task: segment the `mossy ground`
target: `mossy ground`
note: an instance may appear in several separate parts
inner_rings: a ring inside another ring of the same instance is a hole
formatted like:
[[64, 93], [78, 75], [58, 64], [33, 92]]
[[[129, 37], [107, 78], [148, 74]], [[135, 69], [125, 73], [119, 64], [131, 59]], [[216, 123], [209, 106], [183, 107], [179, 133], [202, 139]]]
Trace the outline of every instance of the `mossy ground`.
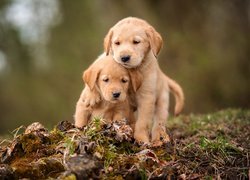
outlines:
[[2, 141], [0, 151], [1, 155], [0, 174], [0, 179], [17, 179], [21, 178], [40, 179], [48, 178], [71, 179], [82, 179], [86, 178], [101, 179], [161, 179], [165, 178], [176, 179], [248, 179], [250, 171], [250, 110], [228, 109], [219, 112], [203, 115], [193, 115], [174, 117], [170, 118], [167, 123], [167, 128], [172, 140], [171, 142], [160, 147], [153, 147], [149, 145], [140, 146], [133, 140], [131, 129], [124, 122], [108, 124], [97, 118], [92, 121], [87, 127], [82, 130], [74, 128], [72, 124], [67, 122], [60, 122], [52, 131], [48, 131], [40, 125], [33, 125], [27, 128], [24, 133], [14, 133], [14, 139]]

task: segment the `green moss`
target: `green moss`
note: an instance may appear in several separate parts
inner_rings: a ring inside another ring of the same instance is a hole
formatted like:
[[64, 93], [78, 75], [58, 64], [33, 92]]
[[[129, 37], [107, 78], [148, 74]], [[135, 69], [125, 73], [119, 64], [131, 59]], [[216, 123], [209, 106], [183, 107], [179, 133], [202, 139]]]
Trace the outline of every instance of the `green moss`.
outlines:
[[104, 165], [105, 171], [107, 171], [109, 167], [114, 165], [114, 161], [117, 156], [118, 156], [117, 153], [114, 152], [110, 150], [108, 150], [104, 155]]
[[[177, 179], [184, 174], [187, 179], [209, 179], [218, 177], [223, 178], [247, 178], [248, 174], [247, 164], [249, 151], [250, 123], [250, 111], [244, 110], [239, 110], [230, 109], [214, 113], [203, 115], [180, 116], [176, 118], [171, 118], [168, 122], [167, 128], [173, 137], [170, 144], [165, 144], [161, 147], [141, 146], [131, 140], [116, 138], [116, 131], [112, 123], [105, 123], [101, 118], [95, 118], [81, 131], [75, 128], [71, 124], [65, 123], [61, 123], [63, 131], [56, 128], [45, 135], [37, 133], [23, 134], [17, 136], [15, 140], [8, 146], [9, 152], [4, 154], [5, 158], [10, 159], [7, 163], [13, 168], [15, 175], [19, 178], [45, 178], [74, 179], [81, 177], [81, 173], [85, 173], [84, 177], [93, 176], [92, 171], [99, 179], [145, 179], [149, 178], [168, 179]], [[86, 176], [86, 172], [82, 167], [90, 167], [85, 164], [93, 164], [91, 172]], [[64, 124], [69, 125], [70, 128], [63, 128]], [[69, 159], [71, 164], [69, 169]], [[73, 171], [77, 169], [77, 173]], [[116, 124], [116, 127], [121, 125]]]
[[224, 156], [232, 155], [233, 154], [241, 153], [241, 150], [234, 145], [229, 142], [228, 141], [225, 137], [219, 136], [215, 138], [217, 139], [212, 140], [208, 139], [205, 137], [201, 137], [200, 140], [200, 147], [204, 150], [208, 152], [212, 151], [220, 153]]
[[75, 141], [71, 138], [68, 138], [68, 137], [64, 139], [64, 143], [65, 151], [67, 151], [69, 155], [73, 155], [77, 147], [77, 145]]
[[58, 179], [65, 180], [77, 180], [76, 176], [73, 174], [69, 174], [71, 175], [62, 176]]
[[23, 149], [25, 153], [29, 153], [34, 152], [42, 147], [42, 142], [40, 138], [34, 134], [30, 133], [32, 134], [25, 134], [20, 136], [20, 141], [22, 145], [22, 149]]
[[55, 144], [59, 142], [65, 137], [64, 133], [60, 131], [56, 128], [55, 128], [51, 131], [50, 132], [48, 137], [49, 139], [51, 144]]
[[18, 178], [29, 178], [35, 179], [47, 178], [49, 174], [50, 177], [56, 177], [57, 173], [59, 173], [65, 170], [64, 167], [60, 161], [56, 159], [51, 157], [47, 158], [33, 159], [25, 157], [24, 158], [20, 158], [15, 161], [11, 164], [11, 166], [15, 173]]

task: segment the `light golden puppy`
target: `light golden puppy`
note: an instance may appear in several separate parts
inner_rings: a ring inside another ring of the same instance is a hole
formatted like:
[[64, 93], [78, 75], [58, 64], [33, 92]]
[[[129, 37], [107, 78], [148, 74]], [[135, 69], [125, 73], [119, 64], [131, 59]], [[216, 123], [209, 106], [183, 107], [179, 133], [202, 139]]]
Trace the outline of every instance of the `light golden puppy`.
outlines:
[[[145, 21], [138, 18], [130, 17], [123, 19], [113, 26], [109, 31], [104, 40], [104, 48], [107, 55], [111, 54], [116, 62], [129, 69], [130, 70], [135, 69], [143, 75], [143, 81], [141, 86], [136, 93], [136, 99], [138, 107], [138, 117], [135, 126], [134, 138], [138, 141], [149, 142], [150, 134], [152, 142], [159, 143], [162, 136], [167, 142], [169, 138], [165, 131], [165, 123], [168, 116], [169, 102], [169, 89], [174, 93], [176, 101], [175, 114], [179, 114], [183, 108], [184, 102], [184, 95], [182, 89], [178, 84], [163, 73], [159, 67], [157, 60], [157, 56], [162, 46], [162, 39], [159, 33], [150, 25]], [[149, 130], [152, 126], [151, 132]], [[153, 120], [153, 126], [151, 125]]]
[[[151, 141], [156, 144], [161, 143], [160, 139], [164, 138], [165, 142], [170, 140], [166, 132], [165, 123], [168, 116], [169, 102], [169, 90], [174, 94], [176, 103], [175, 108], [175, 115], [179, 114], [183, 108], [184, 102], [184, 95], [181, 87], [173, 80], [164, 74], [159, 67], [157, 60], [157, 56], [161, 49], [162, 45], [162, 39], [159, 33], [150, 25], [145, 21], [138, 18], [130, 17], [123, 19], [113, 26], [109, 31], [104, 40], [104, 49], [107, 56], [111, 54], [115, 61], [128, 69], [128, 71], [139, 72], [143, 77], [143, 81], [135, 96], [137, 108], [137, 120], [136, 120], [134, 136], [137, 141], [149, 143], [151, 135]], [[91, 91], [90, 95], [85, 98], [85, 106], [92, 106], [99, 101], [99, 96], [97, 91]]]
[[[128, 120], [131, 126], [134, 126], [134, 122], [135, 122], [133, 113], [134, 107], [131, 102], [129, 98], [128, 93], [132, 93], [131, 94], [139, 88], [141, 80], [140, 79], [141, 77], [138, 73], [133, 75], [132, 79], [128, 71], [128, 70], [113, 60], [112, 56], [107, 56], [103, 54], [85, 71], [83, 75], [83, 79], [86, 85], [77, 103], [76, 107], [75, 116], [75, 127], [81, 127], [85, 126], [92, 117], [99, 117], [103, 118], [108, 121], [116, 121], [125, 118]], [[101, 97], [97, 103], [92, 107], [86, 107], [84, 103], [84, 97], [89, 95], [87, 93], [92, 91], [97, 91]]]

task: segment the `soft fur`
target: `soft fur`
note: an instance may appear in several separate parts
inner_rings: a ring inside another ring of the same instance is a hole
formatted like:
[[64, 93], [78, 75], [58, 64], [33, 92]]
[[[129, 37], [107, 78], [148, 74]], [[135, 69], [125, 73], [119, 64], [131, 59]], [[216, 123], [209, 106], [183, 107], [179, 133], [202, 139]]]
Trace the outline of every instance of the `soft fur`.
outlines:
[[[150, 136], [153, 143], [161, 143], [161, 137], [166, 141], [170, 141], [165, 129], [165, 123], [168, 116], [169, 102], [169, 91], [173, 92], [176, 101], [175, 110], [176, 115], [180, 113], [183, 108], [184, 102], [184, 95], [181, 87], [176, 82], [165, 75], [159, 67], [157, 60], [158, 53], [160, 52], [162, 45], [162, 39], [160, 34], [150, 25], [145, 21], [138, 18], [129, 17], [124, 19], [123, 19], [113, 26], [109, 31], [104, 40], [104, 48], [106, 55], [112, 55], [115, 61], [128, 69], [129, 72], [134, 71], [139, 72], [143, 77], [143, 81], [135, 96], [137, 105], [138, 115], [135, 126], [134, 136], [137, 141], [142, 142], [150, 142]], [[92, 91], [85, 94], [92, 94], [86, 98], [86, 105], [94, 105], [98, 99], [98, 92]], [[124, 60], [125, 57], [126, 63]]]
[[[135, 75], [131, 78], [128, 70], [114, 61], [111, 56], [102, 55], [83, 73], [83, 79], [86, 85], [78, 101], [76, 106], [75, 119], [75, 123], [76, 127], [82, 127], [86, 125], [91, 118], [97, 116], [102, 118], [108, 121], [118, 121], [124, 118], [128, 119], [131, 126], [134, 126], [134, 121], [135, 123], [133, 112], [134, 108], [128, 95], [129, 92], [132, 96], [133, 92], [139, 88], [141, 80], [139, 81], [140, 75]], [[92, 94], [88, 91], [96, 91], [99, 95], [97, 103], [91, 107], [87, 107], [84, 103], [85, 97]], [[117, 97], [113, 97], [115, 93], [121, 94]]]
[[[184, 96], [181, 87], [174, 81], [165, 75], [160, 69], [157, 62], [157, 56], [161, 49], [162, 45], [162, 39], [159, 33], [150, 25], [146, 21], [136, 18], [130, 17], [122, 20], [112, 27], [105, 38], [104, 43], [104, 48], [107, 55], [111, 53], [115, 61], [127, 68], [132, 69], [137, 69], [143, 76], [144, 80], [140, 88], [136, 93], [136, 98], [138, 106], [138, 117], [136, 123], [134, 136], [136, 140], [144, 142], [149, 142], [149, 130], [153, 121], [151, 133], [152, 142], [157, 143], [159, 142], [161, 137], [164, 137], [167, 142], [169, 139], [165, 131], [165, 123], [168, 116], [169, 102], [169, 89], [174, 93], [176, 100], [175, 114], [179, 114], [183, 107], [184, 101]], [[128, 56], [131, 58], [127, 61], [123, 62], [122, 58]]]

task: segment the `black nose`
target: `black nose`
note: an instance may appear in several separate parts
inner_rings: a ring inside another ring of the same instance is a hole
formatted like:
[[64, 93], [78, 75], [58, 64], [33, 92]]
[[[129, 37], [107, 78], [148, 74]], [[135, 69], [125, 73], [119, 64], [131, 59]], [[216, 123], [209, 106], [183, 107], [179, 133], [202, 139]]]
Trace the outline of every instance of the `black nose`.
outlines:
[[121, 93], [119, 92], [113, 92], [113, 96], [114, 98], [118, 98], [119, 97]]
[[121, 59], [122, 62], [126, 62], [130, 60], [130, 56], [129, 55], [127, 56], [122, 56]]

